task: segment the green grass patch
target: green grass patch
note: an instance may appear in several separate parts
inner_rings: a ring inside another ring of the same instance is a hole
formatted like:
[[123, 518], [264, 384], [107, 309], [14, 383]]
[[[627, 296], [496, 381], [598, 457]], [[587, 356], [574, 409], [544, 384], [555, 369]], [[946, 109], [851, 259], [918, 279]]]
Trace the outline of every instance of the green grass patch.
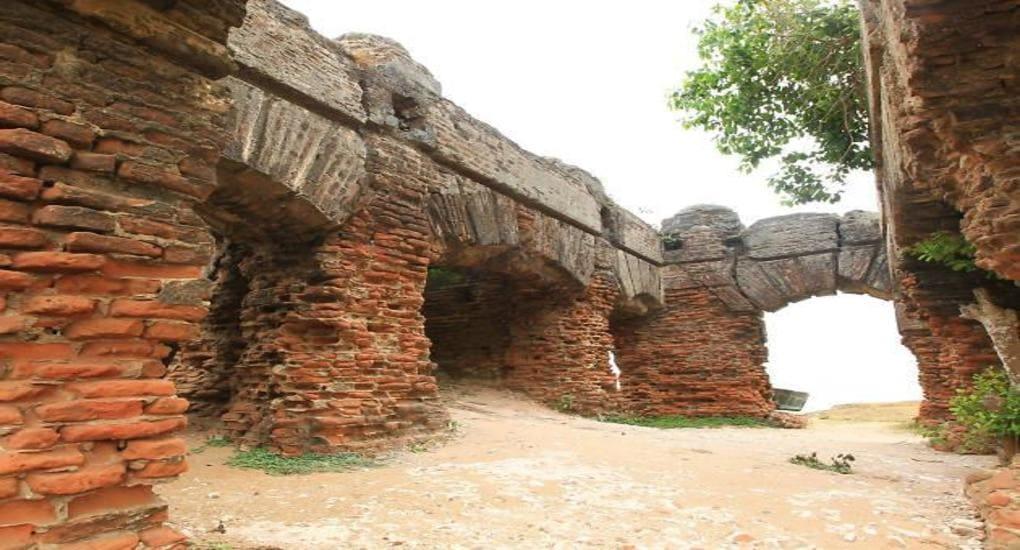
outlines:
[[227, 465], [238, 468], [259, 470], [272, 475], [287, 475], [304, 474], [320, 472], [343, 472], [361, 468], [376, 466], [378, 462], [355, 453], [321, 454], [313, 453], [290, 457], [281, 456], [264, 448], [257, 448], [245, 451], [238, 451], [227, 461]]
[[668, 429], [685, 428], [717, 428], [734, 426], [739, 427], [768, 427], [769, 425], [766, 420], [752, 417], [701, 417], [667, 416], [644, 417], [640, 416], [607, 416], [600, 420], [606, 422], [638, 426]]

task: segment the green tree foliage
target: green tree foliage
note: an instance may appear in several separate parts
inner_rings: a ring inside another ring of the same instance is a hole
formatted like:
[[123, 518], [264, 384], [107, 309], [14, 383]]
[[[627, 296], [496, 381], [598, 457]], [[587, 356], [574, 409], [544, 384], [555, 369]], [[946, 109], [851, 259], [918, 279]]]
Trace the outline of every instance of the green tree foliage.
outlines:
[[789, 204], [839, 200], [851, 170], [872, 168], [873, 161], [869, 145], [866, 97], [861, 53], [859, 12], [851, 0], [739, 0], [731, 6], [716, 5], [712, 17], [696, 30], [702, 67], [687, 73], [680, 88], [671, 94], [670, 106], [682, 113], [684, 126], [701, 128], [712, 133], [719, 151], [739, 156], [742, 170], [749, 172], [768, 159], [778, 158], [781, 167], [767, 182]]

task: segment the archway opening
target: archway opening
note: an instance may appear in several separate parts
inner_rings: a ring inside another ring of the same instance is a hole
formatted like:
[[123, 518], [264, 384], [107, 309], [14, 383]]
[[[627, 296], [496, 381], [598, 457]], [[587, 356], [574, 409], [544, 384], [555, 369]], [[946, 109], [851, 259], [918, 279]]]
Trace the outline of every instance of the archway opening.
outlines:
[[825, 410], [837, 405], [868, 403], [911, 403], [911, 415], [916, 414], [915, 405], [922, 397], [916, 360], [911, 352], [901, 344], [896, 324], [893, 303], [865, 295], [840, 294], [815, 298], [789, 305], [776, 312], [766, 314], [765, 320], [768, 338], [768, 360], [766, 368], [773, 388], [807, 392], [809, 396], [804, 408], [805, 413]]
[[241, 164], [222, 158], [217, 167], [217, 189], [202, 203], [196, 205], [195, 213], [204, 221], [211, 254], [201, 276], [188, 291], [206, 296], [210, 310], [200, 323], [199, 330], [175, 341], [165, 377], [175, 382], [177, 394], [189, 400], [189, 416], [197, 425], [224, 432], [232, 441], [255, 446], [269, 443], [276, 412], [282, 405], [284, 397], [273, 371], [287, 363], [282, 358], [286, 337], [301, 338], [311, 343], [335, 340], [336, 334], [330, 327], [293, 315], [315, 299], [301, 295], [306, 283], [320, 277], [315, 255], [328, 227], [328, 219], [273, 179]]
[[467, 383], [499, 384], [505, 377], [509, 368], [506, 362], [506, 355], [511, 339], [510, 323], [512, 291], [510, 282], [506, 276], [486, 271], [430, 266], [425, 289], [425, 299], [422, 311], [425, 318], [425, 332], [431, 343], [430, 356], [434, 366], [434, 373], [440, 386], [446, 388], [452, 384]]
[[580, 321], [588, 312], [585, 287], [540, 260], [512, 252], [494, 255], [470, 255], [471, 262], [456, 261], [465, 257], [449, 255], [430, 266], [421, 311], [430, 345], [429, 356], [439, 390], [451, 397], [476, 393], [481, 389], [514, 390], [547, 405], [577, 411], [592, 408], [597, 391], [590, 386], [599, 382], [585, 371], [595, 353], [601, 358], [605, 353], [592, 335], [595, 331]]

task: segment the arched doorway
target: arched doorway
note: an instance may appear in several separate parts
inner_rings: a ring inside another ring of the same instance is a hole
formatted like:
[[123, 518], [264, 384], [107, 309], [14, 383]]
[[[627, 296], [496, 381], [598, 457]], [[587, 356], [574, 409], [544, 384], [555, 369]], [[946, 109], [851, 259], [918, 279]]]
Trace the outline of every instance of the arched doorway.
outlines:
[[863, 295], [841, 294], [814, 298], [789, 305], [775, 312], [765, 314], [765, 323], [768, 336], [768, 359], [765, 370], [773, 387], [807, 392], [809, 396], [804, 411], [826, 410], [837, 404], [907, 401], [918, 401], [923, 397], [918, 379], [917, 361], [907, 348], [901, 344], [892, 303]]

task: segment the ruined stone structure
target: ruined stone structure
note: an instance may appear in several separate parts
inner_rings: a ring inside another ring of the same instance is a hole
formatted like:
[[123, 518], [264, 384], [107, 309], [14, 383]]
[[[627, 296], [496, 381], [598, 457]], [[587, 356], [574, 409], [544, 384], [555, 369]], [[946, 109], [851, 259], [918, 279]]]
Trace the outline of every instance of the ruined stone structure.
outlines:
[[[997, 355], [981, 323], [958, 316], [980, 284], [999, 305], [1010, 305], [1015, 286], [912, 263], [901, 251], [934, 229], [962, 229], [979, 247], [980, 264], [1016, 280], [1016, 176], [998, 161], [1016, 154], [1001, 125], [1016, 122], [1015, 78], [999, 78], [1010, 64], [977, 47], [968, 66], [982, 69], [965, 79], [950, 70], [939, 28], [941, 2], [905, 11], [904, 0], [871, 1], [866, 7], [884, 220], [870, 213], [799, 215], [762, 220], [747, 227], [724, 207], [691, 207], [665, 222], [661, 234], [609, 200], [596, 179], [577, 168], [529, 153], [444, 98], [437, 80], [394, 41], [353, 34], [331, 40], [312, 32], [304, 17], [269, 0], [10, 0], [0, 12], [0, 381], [0, 541], [12, 547], [173, 548], [183, 537], [162, 525], [168, 513], [152, 487], [185, 472], [184, 411], [220, 419], [234, 440], [290, 454], [390, 448], [428, 435], [446, 424], [437, 389], [446, 377], [485, 377], [551, 405], [582, 413], [767, 415], [774, 407], [766, 374], [763, 313], [812, 296], [854, 291], [897, 300], [905, 342], [918, 356], [927, 419], [944, 419], [946, 398]], [[1015, 2], [999, 1], [980, 14], [1013, 13], [987, 26], [986, 41], [1000, 58], [1016, 38]], [[949, 76], [909, 79], [919, 47], [942, 53], [929, 63]], [[975, 82], [954, 92], [985, 98], [965, 105], [940, 85]], [[924, 23], [918, 42], [901, 41], [912, 18]], [[624, 372], [618, 380], [607, 363], [613, 349]]]
[[764, 365], [767, 357], [763, 313], [813, 296], [830, 295], [840, 292], [863, 293], [890, 300], [892, 288], [877, 214], [855, 211], [841, 217], [829, 214], [796, 214], [760, 220], [746, 229], [733, 211], [719, 206], [694, 206], [663, 222], [665, 307], [647, 316], [617, 322], [615, 333], [626, 384], [624, 391], [628, 408], [641, 414], [734, 415], [767, 416], [775, 407]]
[[167, 512], [151, 487], [187, 470], [182, 430], [189, 396], [199, 413], [218, 414], [236, 439], [289, 453], [389, 447], [445, 427], [422, 312], [429, 266], [459, 269], [504, 281], [513, 294], [502, 372], [507, 384], [548, 403], [568, 397], [576, 411], [594, 412], [612, 407], [613, 378], [604, 360], [612, 344], [608, 321], [612, 311], [640, 314], [662, 302], [658, 233], [609, 201], [594, 178], [574, 167], [530, 154], [440, 96], [439, 83], [394, 42], [356, 34], [332, 41], [313, 33], [302, 16], [268, 1], [8, 2], [0, 14], [0, 188], [5, 212], [0, 229], [0, 283], [6, 291], [0, 341], [0, 538], [5, 545], [78, 544], [99, 548], [165, 547], [182, 538], [162, 525]]
[[[999, 364], [1000, 357], [978, 315], [961, 316], [961, 309], [973, 313], [990, 307], [1004, 311], [1020, 309], [1020, 181], [1020, 60], [1020, 4], [1014, 0], [945, 0], [934, 2], [903, 0], [861, 0], [864, 48], [870, 98], [872, 138], [889, 255], [902, 301], [904, 342], [917, 356], [923, 384], [951, 389], [967, 385], [975, 371]], [[988, 521], [990, 547], [1003, 548], [1020, 545], [1020, 525], [1012, 496], [1020, 493], [1012, 470], [1006, 470], [970, 492]], [[977, 265], [998, 275], [998, 280], [979, 274], [958, 273], [912, 260], [902, 251], [936, 231], [961, 232], [977, 249]], [[992, 327], [997, 336], [1020, 333], [1017, 325]], [[975, 290], [987, 300], [983, 308], [974, 308]], [[944, 417], [945, 411], [922, 409], [922, 414]], [[926, 408], [940, 403], [927, 400]]]

